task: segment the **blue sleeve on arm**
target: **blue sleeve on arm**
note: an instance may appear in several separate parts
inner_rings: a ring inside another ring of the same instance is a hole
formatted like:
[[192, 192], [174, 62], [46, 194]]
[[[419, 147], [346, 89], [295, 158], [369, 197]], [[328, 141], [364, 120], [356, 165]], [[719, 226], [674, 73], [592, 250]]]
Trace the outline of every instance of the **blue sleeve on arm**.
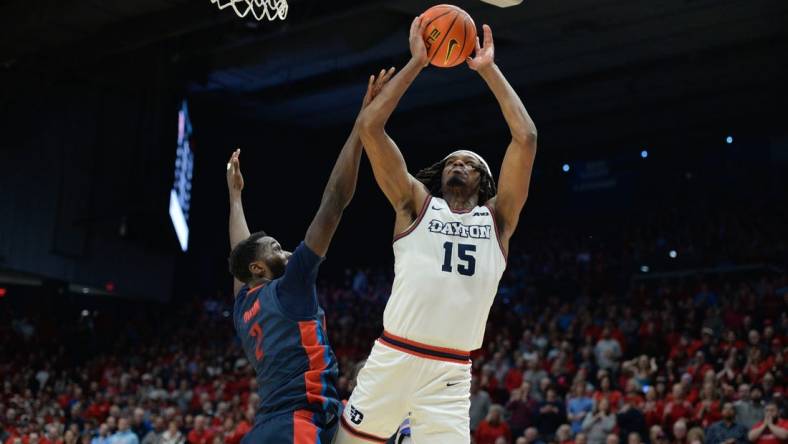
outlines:
[[303, 241], [295, 250], [289, 259], [284, 275], [281, 279], [277, 288], [277, 294], [280, 305], [286, 313], [298, 317], [304, 317], [313, 316], [317, 311], [318, 306], [316, 290], [316, 280], [320, 264], [325, 259], [314, 253]]

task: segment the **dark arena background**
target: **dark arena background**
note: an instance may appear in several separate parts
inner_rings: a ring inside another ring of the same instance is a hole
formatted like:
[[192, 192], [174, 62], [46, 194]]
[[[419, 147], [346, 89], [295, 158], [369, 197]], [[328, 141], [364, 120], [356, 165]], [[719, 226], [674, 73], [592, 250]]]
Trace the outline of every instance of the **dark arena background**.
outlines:
[[[316, 211], [332, 165], [356, 119], [369, 75], [407, 63], [410, 21], [434, 3], [419, 1], [291, 0], [286, 20], [243, 19], [204, 0], [8, 0], [0, 4], [0, 440], [5, 444], [128, 444], [145, 443], [238, 443], [251, 426], [258, 401], [253, 371], [241, 350], [232, 325], [232, 278], [228, 271], [228, 203], [225, 164], [238, 146], [245, 179], [244, 206], [251, 231], [266, 230], [290, 250], [298, 245]], [[490, 25], [495, 35], [496, 62], [523, 99], [539, 130], [539, 144], [529, 197], [510, 247], [509, 262], [489, 317], [483, 349], [474, 352], [470, 423], [476, 444], [733, 443], [785, 444], [785, 436], [745, 433], [758, 430], [773, 401], [779, 410], [773, 426], [785, 431], [788, 282], [788, 3], [781, 0], [529, 0], [507, 9], [474, 0], [455, 0], [477, 23]], [[382, 331], [382, 314], [393, 280], [393, 212], [363, 158], [355, 197], [345, 212], [318, 279], [318, 292], [339, 367], [338, 392], [346, 400], [354, 385], [355, 369]], [[493, 95], [476, 73], [463, 64], [452, 69], [426, 68], [405, 95], [387, 127], [414, 173], [458, 148], [474, 149], [487, 158], [496, 178], [510, 135]], [[747, 430], [735, 439], [718, 426], [733, 402], [732, 426]], [[593, 422], [605, 399], [610, 413]]]

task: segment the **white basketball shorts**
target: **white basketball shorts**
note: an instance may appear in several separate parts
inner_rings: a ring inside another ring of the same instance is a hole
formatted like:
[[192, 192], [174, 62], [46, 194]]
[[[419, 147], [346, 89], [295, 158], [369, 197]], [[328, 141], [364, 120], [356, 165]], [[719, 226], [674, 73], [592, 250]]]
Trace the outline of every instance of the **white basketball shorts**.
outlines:
[[361, 443], [385, 443], [397, 430], [403, 419], [409, 418], [413, 444], [461, 444], [470, 442], [469, 418], [471, 373], [471, 364], [469, 352], [431, 346], [409, 340], [384, 332], [374, 345], [363, 369], [359, 372], [357, 383], [341, 418], [341, 427], [334, 441], [336, 444]]

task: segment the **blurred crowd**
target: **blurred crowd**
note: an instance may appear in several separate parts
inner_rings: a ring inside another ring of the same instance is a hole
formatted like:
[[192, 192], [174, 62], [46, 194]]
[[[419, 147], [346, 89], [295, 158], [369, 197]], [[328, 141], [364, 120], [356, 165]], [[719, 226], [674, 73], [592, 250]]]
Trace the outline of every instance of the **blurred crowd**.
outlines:
[[[786, 360], [788, 356], [788, 276], [784, 273], [786, 244], [776, 241], [774, 223], [746, 224], [734, 217], [715, 217], [702, 229], [669, 214], [645, 228], [594, 236], [547, 229], [516, 244], [489, 319], [483, 348], [474, 352], [470, 418], [475, 444], [703, 444], [788, 444], [788, 425], [785, 420]], [[128, 302], [120, 309], [97, 312], [72, 303], [25, 310], [0, 305], [0, 444], [190, 444], [238, 443], [251, 426], [258, 401], [255, 378], [236, 341], [229, 315], [232, 299], [218, 297], [153, 307], [141, 302]], [[346, 399], [353, 389], [355, 373], [382, 329], [382, 312], [391, 289], [391, 270], [355, 268], [336, 281], [321, 280], [319, 294], [325, 310], [331, 343], [340, 362], [339, 394]]]

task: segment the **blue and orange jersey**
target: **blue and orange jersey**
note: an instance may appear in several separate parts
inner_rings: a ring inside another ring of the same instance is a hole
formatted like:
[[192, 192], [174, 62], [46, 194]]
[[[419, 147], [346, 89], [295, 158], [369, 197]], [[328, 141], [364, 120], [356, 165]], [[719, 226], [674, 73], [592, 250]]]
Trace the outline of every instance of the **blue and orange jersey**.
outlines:
[[339, 414], [341, 404], [335, 388], [338, 371], [337, 361], [327, 338], [324, 312], [317, 302], [315, 282], [318, 269], [322, 259], [302, 242], [290, 257], [284, 275], [268, 284], [251, 288], [244, 286], [236, 297], [234, 309], [234, 325], [246, 356], [255, 370], [261, 400], [257, 417], [301, 410], [307, 410], [323, 413], [327, 419]]

